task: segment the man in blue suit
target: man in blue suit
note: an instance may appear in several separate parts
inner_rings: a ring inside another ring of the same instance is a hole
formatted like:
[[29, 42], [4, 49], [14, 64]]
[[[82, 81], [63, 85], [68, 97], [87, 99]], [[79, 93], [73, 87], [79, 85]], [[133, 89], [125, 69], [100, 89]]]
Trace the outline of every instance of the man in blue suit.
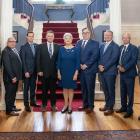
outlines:
[[[31, 110], [30, 106], [40, 107], [36, 103], [35, 91], [36, 85], [37, 72], [36, 67], [36, 56], [37, 48], [37, 44], [33, 43], [34, 35], [34, 33], [32, 32], [28, 32], [27, 35], [27, 43], [25, 45], [21, 46], [21, 53], [20, 53], [22, 61], [23, 67], [23, 74], [24, 80], [23, 78], [24, 84], [24, 103], [25, 109], [27, 112], [31, 112]], [[30, 88], [30, 105], [29, 103], [28, 94]]]
[[[129, 33], [124, 33], [122, 37], [123, 45], [121, 46], [120, 55], [119, 64], [118, 68], [120, 73], [120, 82], [121, 100], [121, 108], [115, 112], [119, 113], [126, 112], [124, 116], [124, 118], [128, 118], [128, 117], [132, 116], [133, 112], [134, 93], [134, 90], [135, 78], [137, 74], [136, 67], [138, 55], [138, 51], [137, 47], [133, 45], [130, 43], [131, 37]], [[128, 101], [127, 99], [128, 96]]]
[[118, 71], [117, 68], [119, 57], [120, 50], [118, 45], [113, 41], [113, 32], [111, 31], [105, 31], [104, 35], [104, 39], [105, 43], [100, 46], [100, 53], [99, 66], [99, 70], [102, 86], [105, 96], [105, 106], [103, 108], [99, 108], [99, 110], [104, 112], [104, 115], [110, 115], [114, 112], [113, 109], [115, 102], [115, 86], [117, 71]]
[[81, 73], [80, 77], [81, 81], [81, 87], [83, 99], [83, 107], [78, 109], [82, 110], [85, 110], [87, 114], [88, 113], [91, 113], [93, 111], [94, 105], [95, 86], [96, 78], [96, 74], [98, 70], [98, 66], [99, 50], [99, 43], [96, 41], [90, 39], [90, 32], [88, 28], [84, 28], [82, 31], [83, 39], [77, 42], [76, 47], [79, 47], [81, 55], [81, 60], [80, 65], [81, 63]]

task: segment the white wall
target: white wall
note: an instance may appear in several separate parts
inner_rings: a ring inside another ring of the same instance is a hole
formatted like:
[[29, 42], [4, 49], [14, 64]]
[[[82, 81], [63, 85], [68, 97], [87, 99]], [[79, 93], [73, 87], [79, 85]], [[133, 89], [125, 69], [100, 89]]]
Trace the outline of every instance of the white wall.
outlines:
[[121, 2], [122, 8], [122, 24], [140, 24], [140, 0], [121, 0], [122, 4]]

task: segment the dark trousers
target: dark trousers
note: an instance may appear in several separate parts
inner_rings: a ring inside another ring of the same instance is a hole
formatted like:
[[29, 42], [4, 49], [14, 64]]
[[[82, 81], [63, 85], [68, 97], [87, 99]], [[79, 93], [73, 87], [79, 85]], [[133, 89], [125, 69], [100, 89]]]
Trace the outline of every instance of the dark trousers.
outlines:
[[91, 74], [87, 74], [83, 72], [81, 72], [80, 76], [81, 86], [83, 101], [83, 107], [93, 109], [94, 105], [95, 88], [96, 76], [96, 74], [92, 74], [91, 76]]
[[115, 102], [115, 88], [116, 76], [114, 75], [107, 75], [101, 74], [101, 75], [100, 79], [101, 77], [102, 86], [105, 96], [105, 108], [108, 108], [106, 109], [112, 110], [114, 106]]
[[25, 106], [29, 106], [29, 98], [28, 100], [29, 96], [29, 89], [30, 91], [30, 102], [35, 103], [36, 103], [35, 88], [36, 90], [36, 74], [32, 74], [31, 76], [30, 74], [30, 78], [24, 78], [24, 104]]
[[4, 80], [5, 92], [5, 96], [6, 110], [7, 113], [10, 113], [15, 106], [14, 104], [15, 104], [16, 93], [18, 88], [18, 82], [14, 83], [10, 82], [5, 82]]
[[[121, 76], [120, 78], [120, 82], [121, 96], [121, 101], [122, 109], [126, 110], [128, 113], [133, 113], [133, 109], [134, 97], [134, 90], [135, 78], [125, 78]], [[127, 98], [128, 96], [128, 100], [127, 102]]]
[[51, 105], [52, 107], [56, 105], [56, 83], [57, 79], [52, 77], [47, 77], [49, 78], [42, 77], [42, 85], [43, 83], [42, 88], [42, 92], [43, 90], [42, 97], [42, 106], [46, 106], [47, 105], [48, 97], [48, 92], [50, 89], [50, 97]]

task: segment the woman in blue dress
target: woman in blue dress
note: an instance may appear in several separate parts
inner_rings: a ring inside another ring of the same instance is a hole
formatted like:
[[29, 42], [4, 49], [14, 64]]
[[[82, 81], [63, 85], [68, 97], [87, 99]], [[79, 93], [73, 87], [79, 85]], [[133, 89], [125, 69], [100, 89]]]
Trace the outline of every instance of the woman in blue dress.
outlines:
[[57, 63], [58, 71], [58, 78], [60, 81], [63, 88], [64, 102], [64, 106], [61, 112], [63, 113], [68, 112], [70, 115], [72, 112], [72, 104], [74, 93], [74, 89], [76, 89], [76, 83], [78, 75], [78, 71], [80, 67], [80, 54], [78, 48], [74, 47], [72, 44], [73, 37], [71, 33], [65, 33], [63, 37], [65, 45], [66, 46], [61, 47], [59, 51], [58, 60], [58, 65]]

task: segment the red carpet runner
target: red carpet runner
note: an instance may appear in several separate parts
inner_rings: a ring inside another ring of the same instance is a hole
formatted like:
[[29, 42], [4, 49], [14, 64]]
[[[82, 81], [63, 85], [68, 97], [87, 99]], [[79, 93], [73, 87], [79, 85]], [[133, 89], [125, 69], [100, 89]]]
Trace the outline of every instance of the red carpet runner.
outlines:
[[[76, 43], [79, 39], [79, 35], [77, 25], [77, 23], [43, 23], [43, 29], [42, 38], [42, 42], [45, 43], [46, 41], [46, 32], [49, 30], [53, 30], [55, 33], [55, 38], [54, 42], [58, 44], [62, 45], [64, 44], [63, 37], [64, 33], [68, 32], [71, 33], [72, 33], [73, 37], [73, 44], [77, 44]], [[75, 111], [77, 110], [80, 105], [81, 107], [81, 91], [80, 93], [81, 89], [79, 81], [77, 84], [78, 86], [76, 90], [75, 91], [73, 106], [73, 110]], [[60, 111], [63, 107], [63, 94], [62, 94], [63, 92], [61, 88], [59, 87], [57, 87], [57, 92], [56, 90], [57, 98], [57, 103], [58, 111]], [[40, 80], [38, 80], [37, 84], [37, 88], [36, 93], [37, 101], [40, 105], [41, 103], [41, 99], [40, 101], [42, 93], [42, 92], [41, 88], [42, 89]], [[34, 111], [40, 112], [41, 110], [41, 108], [33, 108], [33, 112]], [[50, 111], [50, 103], [48, 103], [47, 111]]]

